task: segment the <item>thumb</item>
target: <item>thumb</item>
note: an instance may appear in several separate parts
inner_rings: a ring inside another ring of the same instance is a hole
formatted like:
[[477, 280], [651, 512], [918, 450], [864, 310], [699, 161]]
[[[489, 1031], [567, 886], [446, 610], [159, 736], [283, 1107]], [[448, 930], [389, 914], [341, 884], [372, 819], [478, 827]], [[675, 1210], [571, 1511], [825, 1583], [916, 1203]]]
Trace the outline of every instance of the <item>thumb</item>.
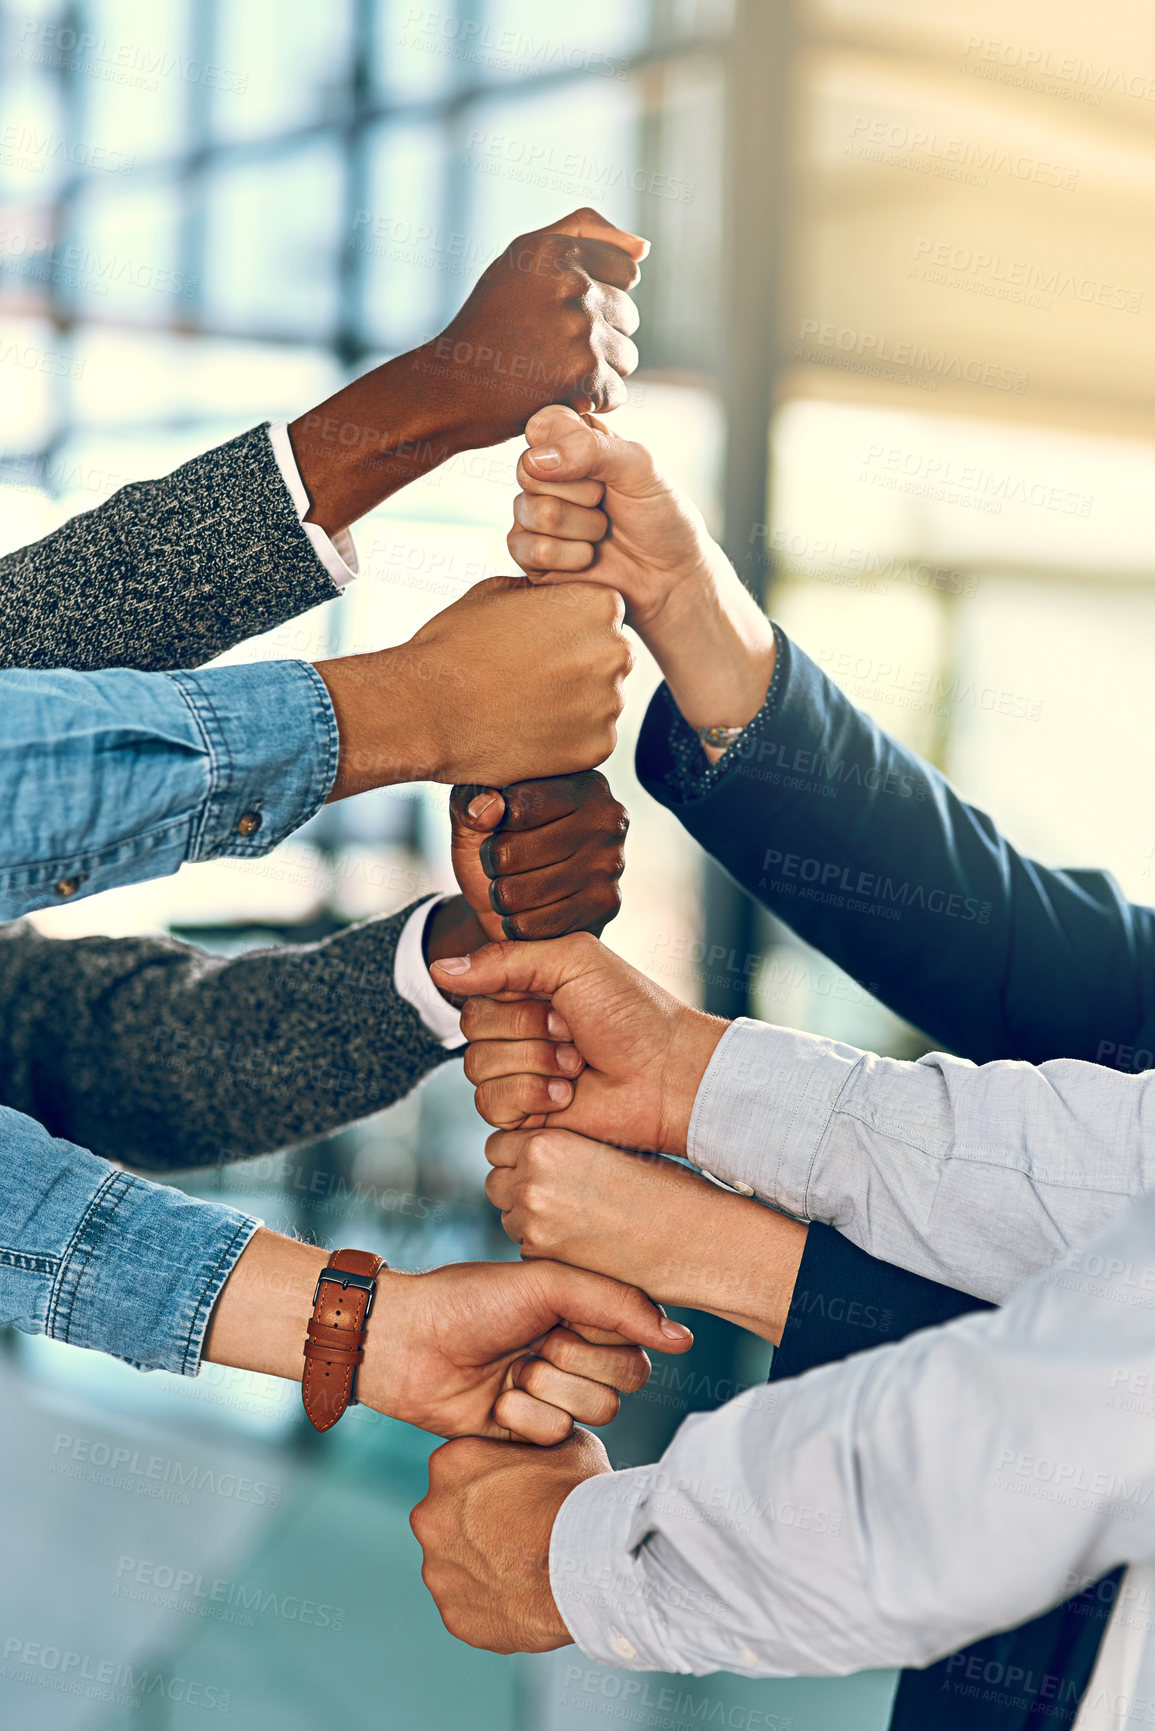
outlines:
[[602, 1275], [543, 1260], [532, 1265], [543, 1284], [541, 1295], [547, 1306], [576, 1331], [592, 1334], [601, 1329], [637, 1344], [670, 1353], [683, 1353], [694, 1343], [691, 1330], [667, 1317], [663, 1309], [638, 1289]]
[[527, 426], [531, 444], [518, 461], [518, 477], [527, 491], [534, 491], [534, 484], [593, 480], [624, 494], [638, 495], [653, 488], [657, 474], [652, 454], [642, 445], [585, 423], [567, 428], [554, 422], [552, 436], [546, 441], [539, 434], [533, 439]]
[[567, 984], [587, 974], [625, 965], [588, 933], [576, 933], [567, 937], [533, 942], [506, 941], [489, 944], [467, 956], [448, 957], [432, 964], [438, 984], [455, 995], [489, 996], [506, 991], [549, 998]]
[[479, 846], [486, 835], [497, 828], [505, 814], [505, 801], [497, 789], [471, 784], [454, 786], [450, 798], [450, 817], [453, 830], [471, 835], [477, 833]]
[[490, 881], [481, 861], [481, 850], [488, 835], [496, 829], [505, 815], [506, 805], [504, 798], [496, 789], [474, 785], [455, 785], [450, 796], [451, 843], [451, 862], [458, 886], [487, 936], [497, 938], [502, 934], [501, 917], [494, 913], [490, 896]]
[[650, 242], [642, 237], [613, 225], [592, 207], [582, 207], [540, 232], [563, 233], [579, 238], [598, 240], [617, 247], [636, 262], [644, 261], [650, 250]]

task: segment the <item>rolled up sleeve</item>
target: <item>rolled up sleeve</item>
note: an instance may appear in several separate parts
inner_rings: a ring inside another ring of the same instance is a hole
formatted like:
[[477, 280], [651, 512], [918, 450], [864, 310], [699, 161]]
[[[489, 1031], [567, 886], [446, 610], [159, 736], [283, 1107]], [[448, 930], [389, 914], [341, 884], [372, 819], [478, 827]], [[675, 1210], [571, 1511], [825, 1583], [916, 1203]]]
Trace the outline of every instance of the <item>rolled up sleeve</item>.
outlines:
[[199, 1368], [209, 1317], [226, 1280], [260, 1222], [256, 1218], [128, 1174], [74, 1144], [53, 1138], [34, 1119], [0, 1108], [0, 1322], [114, 1356], [144, 1369], [160, 1369], [191, 1377]]
[[188, 861], [264, 855], [315, 813], [331, 788], [339, 759], [337, 724], [324, 682], [309, 664], [291, 661], [170, 674], [123, 671], [88, 674], [12, 670], [0, 673], [0, 796], [7, 816], [0, 844], [0, 918], [6, 919], [110, 888], [172, 874]]

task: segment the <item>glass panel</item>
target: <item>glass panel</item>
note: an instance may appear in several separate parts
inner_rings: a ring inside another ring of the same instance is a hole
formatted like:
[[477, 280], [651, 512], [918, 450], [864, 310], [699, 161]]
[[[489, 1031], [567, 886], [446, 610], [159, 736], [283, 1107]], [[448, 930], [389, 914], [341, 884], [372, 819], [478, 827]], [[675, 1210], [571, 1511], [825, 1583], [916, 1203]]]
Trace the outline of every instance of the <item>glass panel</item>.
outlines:
[[324, 5], [296, 10], [289, 30], [282, 0], [246, 0], [243, 5], [220, 5], [213, 59], [216, 71], [212, 83], [211, 126], [218, 139], [265, 137], [291, 131], [321, 119], [339, 119], [346, 101], [341, 85], [347, 74], [351, 50], [352, 0], [326, 0]]
[[591, 204], [612, 221], [636, 230], [646, 173], [641, 143], [637, 92], [632, 85], [608, 80], [585, 79], [563, 90], [532, 91], [515, 102], [501, 96], [473, 105], [461, 126], [463, 180], [461, 200], [470, 211], [469, 228], [491, 255], [520, 233], [542, 227], [582, 205]]
[[181, 211], [177, 183], [167, 180], [113, 180], [89, 181], [78, 207], [74, 234], [57, 247], [54, 258], [57, 288], [64, 301], [96, 319], [132, 319], [145, 326], [175, 323], [187, 316], [196, 299], [199, 287], [196, 275], [181, 268], [179, 245]]
[[177, 153], [189, 113], [205, 87], [206, 67], [190, 39], [190, 0], [167, 0], [163, 7], [146, 0], [91, 0], [80, 9], [82, 22], [76, 32], [64, 23], [49, 28], [51, 63], [65, 68], [73, 88], [88, 138], [137, 162]]
[[456, 232], [447, 217], [446, 178], [449, 160], [447, 142], [440, 128], [430, 125], [380, 127], [370, 136], [369, 206], [355, 212], [350, 244], [361, 257], [364, 327], [371, 340], [394, 352], [410, 348], [435, 333], [461, 301], [483, 261], [470, 236]]
[[203, 303], [206, 321], [237, 334], [298, 334], [315, 341], [327, 338], [336, 318], [338, 299], [334, 267], [339, 239], [343, 189], [342, 163], [335, 143], [327, 139], [302, 145], [272, 158], [219, 169], [207, 179], [208, 236]]

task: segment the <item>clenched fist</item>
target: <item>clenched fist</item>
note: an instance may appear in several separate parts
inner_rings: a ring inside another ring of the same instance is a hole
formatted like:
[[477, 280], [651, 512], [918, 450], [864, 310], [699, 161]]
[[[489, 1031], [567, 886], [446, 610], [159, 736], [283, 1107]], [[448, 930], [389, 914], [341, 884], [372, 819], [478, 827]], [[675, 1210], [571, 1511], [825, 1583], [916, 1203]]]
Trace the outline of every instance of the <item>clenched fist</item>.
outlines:
[[613, 591], [578, 582], [554, 589], [536, 589], [522, 579], [496, 577], [481, 582], [423, 626], [405, 646], [321, 663], [316, 666], [332, 697], [340, 741], [338, 773], [329, 798], [336, 799], [374, 787], [418, 779], [500, 787], [533, 777], [573, 774], [596, 766], [613, 751], [625, 677], [632, 666], [631, 651], [621, 630], [623, 604]]

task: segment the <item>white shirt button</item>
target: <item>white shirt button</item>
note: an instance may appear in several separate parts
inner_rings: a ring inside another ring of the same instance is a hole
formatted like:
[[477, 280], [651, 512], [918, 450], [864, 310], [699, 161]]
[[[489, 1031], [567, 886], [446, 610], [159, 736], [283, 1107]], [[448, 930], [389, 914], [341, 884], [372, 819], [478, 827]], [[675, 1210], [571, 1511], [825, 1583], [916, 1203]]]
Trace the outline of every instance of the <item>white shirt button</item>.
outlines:
[[615, 1653], [623, 1659], [634, 1659], [637, 1655], [637, 1649], [622, 1632], [615, 1627], [611, 1627], [612, 1646]]
[[730, 1190], [743, 1196], [750, 1197], [754, 1196], [755, 1192], [752, 1186], [743, 1182], [722, 1180], [715, 1174], [704, 1168], [699, 1168], [702, 1175], [720, 1187]]

